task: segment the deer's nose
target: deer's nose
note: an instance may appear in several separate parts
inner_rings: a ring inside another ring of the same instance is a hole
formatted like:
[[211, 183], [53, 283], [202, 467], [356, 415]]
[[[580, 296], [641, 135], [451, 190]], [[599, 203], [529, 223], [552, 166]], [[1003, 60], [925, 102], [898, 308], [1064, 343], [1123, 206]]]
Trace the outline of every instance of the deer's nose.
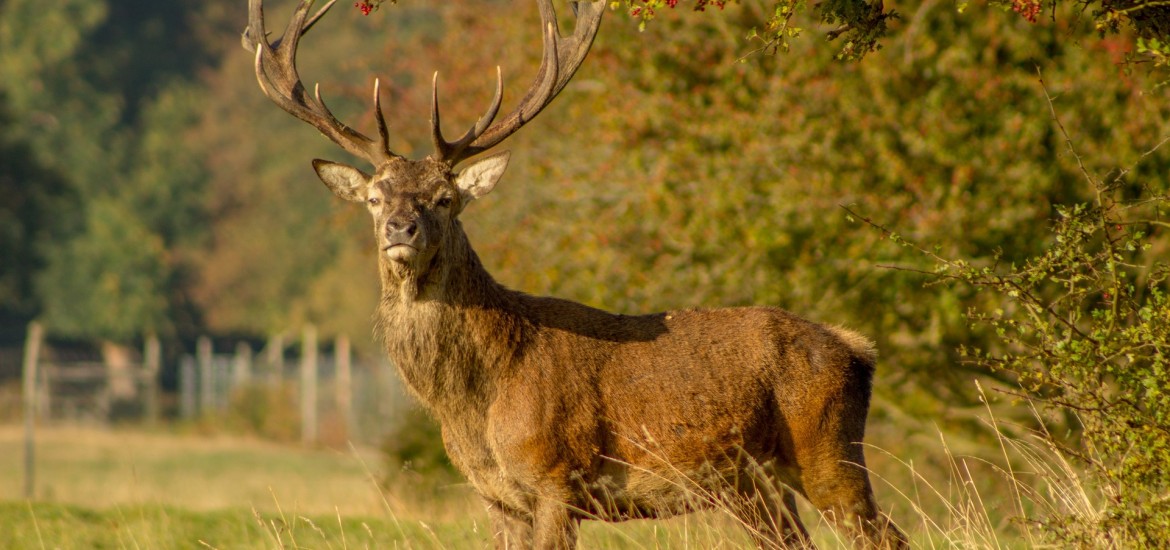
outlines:
[[404, 241], [414, 237], [418, 230], [418, 226], [415, 220], [388, 220], [386, 223], [386, 233], [388, 238], [392, 241], [400, 240]]

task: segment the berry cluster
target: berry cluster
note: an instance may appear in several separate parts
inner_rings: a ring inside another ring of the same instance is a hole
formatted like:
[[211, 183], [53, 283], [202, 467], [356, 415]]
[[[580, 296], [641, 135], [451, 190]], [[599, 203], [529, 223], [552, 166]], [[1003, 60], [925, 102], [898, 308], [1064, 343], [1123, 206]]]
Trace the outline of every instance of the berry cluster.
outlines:
[[[660, 5], [665, 4], [665, 6], [674, 9], [678, 4], [680, 0], [660, 0], [660, 3], [652, 0], [640, 0], [645, 6], [632, 7], [629, 12], [631, 16], [637, 17], [652, 18], [655, 13], [655, 5]], [[713, 5], [723, 10], [728, 0], [695, 0], [694, 11], [704, 11], [708, 5]]]
[[1012, 0], [1012, 9], [1026, 20], [1032, 23], [1035, 23], [1042, 7], [1041, 0]]

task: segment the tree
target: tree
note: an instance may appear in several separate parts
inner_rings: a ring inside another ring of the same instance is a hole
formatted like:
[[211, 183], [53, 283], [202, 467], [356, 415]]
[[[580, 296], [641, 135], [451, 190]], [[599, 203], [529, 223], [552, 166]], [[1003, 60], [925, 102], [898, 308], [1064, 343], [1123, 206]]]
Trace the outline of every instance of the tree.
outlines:
[[[1067, 144], [1067, 153], [1077, 161], [1091, 197], [1056, 205], [1046, 249], [1006, 265], [997, 254], [992, 261], [942, 257], [920, 245], [895, 239], [936, 263], [935, 281], [973, 287], [986, 300], [966, 313], [973, 326], [990, 330], [996, 336], [972, 348], [962, 347], [963, 360], [1012, 377], [1012, 384], [1000, 391], [1038, 403], [1068, 422], [1038, 427], [1034, 433], [1065, 460], [1085, 467], [1083, 484], [1107, 497], [1089, 506], [1058, 506], [1038, 518], [1047, 537], [1065, 547], [1155, 548], [1170, 544], [1170, 504], [1165, 497], [1170, 481], [1163, 471], [1170, 458], [1170, 275], [1167, 209], [1170, 204], [1170, 184], [1130, 166], [1102, 174], [1092, 173], [1056, 114], [1058, 102], [1049, 96], [1056, 126]], [[1136, 163], [1152, 158], [1170, 140], [1168, 136], [1141, 154]]]
[[[57, 334], [124, 341], [147, 332], [173, 333], [175, 319], [191, 319], [183, 294], [183, 257], [175, 248], [198, 240], [198, 193], [203, 180], [197, 163], [180, 138], [198, 112], [193, 95], [184, 96], [182, 83], [170, 87], [165, 83], [181, 75], [189, 81], [192, 69], [210, 58], [191, 38], [185, 18], [201, 3], [109, 2], [67, 2], [48, 11], [40, 3], [16, 0], [0, 4], [0, 65], [10, 77], [4, 84], [14, 124], [5, 128], [5, 138], [27, 143], [30, 159], [57, 174], [72, 200], [58, 202], [52, 216], [39, 214], [31, 223], [59, 227], [51, 238], [29, 243], [43, 261], [20, 264], [21, 277], [36, 281], [39, 297], [25, 306], [26, 315], [41, 313]], [[21, 182], [33, 188], [41, 182]]]
[[[0, 195], [6, 198], [0, 208], [0, 258], [4, 259], [0, 264], [0, 328], [0, 338], [4, 338], [4, 333], [23, 334], [24, 326], [39, 310], [34, 291], [34, 275], [46, 262], [42, 252], [45, 242], [62, 233], [68, 222], [67, 218], [53, 215], [68, 202], [68, 189], [63, 178], [52, 170], [37, 163], [28, 144], [6, 133], [0, 133]], [[8, 127], [10, 119], [4, 99], [0, 96], [0, 128]]]
[[[805, 32], [798, 20], [811, 15], [819, 24], [834, 27], [824, 33], [827, 39], [841, 44], [837, 54], [838, 59], [859, 59], [881, 47], [881, 42], [889, 33], [889, 21], [901, 18], [899, 13], [887, 9], [883, 0], [834, 0], [810, 4], [805, 0], [770, 0], [766, 2], [742, 1], [767, 14], [751, 27], [747, 37], [758, 41], [759, 47], [752, 53], [763, 52], [789, 51], [792, 40]], [[1068, 14], [1067, 6], [1075, 6], [1080, 13], [1091, 13], [1095, 30], [1102, 34], [1118, 34], [1126, 31], [1133, 36], [1137, 52], [1159, 66], [1170, 63], [1170, 8], [1158, 0], [989, 0], [988, 4], [1006, 11], [1010, 10], [1026, 21], [1036, 24], [1046, 12], [1055, 22], [1058, 13]], [[629, 16], [639, 20], [642, 29], [665, 8], [674, 9], [681, 5], [697, 12], [722, 10], [730, 4], [741, 3], [736, 0], [613, 0], [610, 5], [615, 9], [622, 5]], [[369, 0], [355, 3], [363, 15], [370, 15], [387, 0]], [[963, 1], [956, 6], [959, 13], [967, 11], [970, 3]]]
[[[820, 24], [834, 27], [824, 33], [827, 39], [841, 44], [837, 54], [838, 59], [859, 59], [880, 48], [889, 33], [889, 21], [900, 18], [900, 14], [886, 8], [882, 0], [836, 0], [813, 3], [811, 8], [806, 0], [776, 0], [766, 3], [768, 15], [762, 23], [751, 27], [749, 37], [759, 41], [758, 52], [789, 51], [790, 41], [804, 33], [798, 21], [806, 12]], [[1054, 23], [1058, 17], [1079, 17], [1071, 13], [1090, 13], [1094, 30], [1102, 35], [1123, 33], [1131, 37], [1138, 53], [1159, 66], [1166, 65], [1170, 57], [1170, 7], [1157, 0], [989, 0], [988, 4], [1006, 11], [1010, 10], [1027, 22], [1035, 24], [1047, 14]], [[679, 0], [624, 0], [628, 13], [642, 21], [643, 26], [663, 8], [675, 8], [680, 5]], [[721, 10], [729, 3], [724, 0], [695, 0], [680, 3], [697, 11], [706, 11], [713, 6]], [[956, 6], [959, 12], [967, 12], [970, 3], [963, 1]]]

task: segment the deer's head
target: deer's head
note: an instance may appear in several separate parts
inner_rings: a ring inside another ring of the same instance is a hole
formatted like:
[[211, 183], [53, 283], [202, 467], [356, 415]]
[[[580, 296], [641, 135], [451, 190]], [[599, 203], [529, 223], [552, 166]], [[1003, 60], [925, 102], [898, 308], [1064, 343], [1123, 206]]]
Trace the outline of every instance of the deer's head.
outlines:
[[398, 264], [407, 272], [421, 273], [429, 266], [437, 251], [458, 231], [457, 217], [467, 204], [489, 192], [499, 179], [507, 165], [509, 152], [502, 152], [479, 160], [457, 173], [453, 173], [449, 165], [429, 157], [419, 161], [400, 159], [385, 163], [372, 176], [348, 165], [315, 159], [313, 165], [319, 177], [337, 196], [350, 201], [365, 203], [373, 218], [375, 235], [380, 252], [385, 258]]
[[338, 121], [324, 104], [318, 88], [310, 97], [301, 81], [295, 65], [296, 51], [300, 38], [335, 4], [332, 0], [309, 18], [312, 0], [301, 0], [281, 37], [269, 43], [264, 24], [262, 0], [249, 0], [249, 25], [242, 38], [244, 47], [255, 54], [255, 71], [262, 91], [281, 108], [311, 125], [347, 151], [373, 165], [372, 175], [350, 165], [315, 159], [312, 164], [321, 180], [340, 198], [366, 204], [372, 216], [378, 246], [384, 260], [392, 263], [397, 273], [423, 275], [453, 236], [462, 233], [456, 218], [469, 203], [491, 191], [507, 167], [509, 154], [504, 152], [480, 158], [458, 171], [456, 165], [497, 145], [537, 115], [566, 86], [586, 56], [599, 27], [605, 2], [573, 3], [578, 20], [572, 36], [561, 37], [550, 0], [538, 0], [543, 28], [543, 56], [537, 76], [515, 110], [493, 124], [502, 102], [502, 79], [497, 67], [497, 91], [487, 111], [462, 137], [450, 142], [441, 133], [436, 74], [432, 89], [431, 130], [434, 153], [420, 160], [407, 159], [389, 150], [387, 127], [381, 110], [379, 85], [375, 79], [373, 104], [380, 139], [374, 140]]

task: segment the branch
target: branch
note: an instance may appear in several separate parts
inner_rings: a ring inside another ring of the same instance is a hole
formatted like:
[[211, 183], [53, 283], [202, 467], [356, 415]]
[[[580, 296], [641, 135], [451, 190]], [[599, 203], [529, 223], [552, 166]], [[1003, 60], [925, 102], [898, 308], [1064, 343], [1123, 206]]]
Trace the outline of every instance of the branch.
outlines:
[[1054, 101], [1047, 88], [1042, 75], [1040, 68], [1036, 68], [1040, 84], [1047, 100], [1052, 118], [1059, 129], [1064, 139], [1069, 151], [1075, 159], [1081, 172], [1089, 183], [1096, 189], [1099, 185], [1093, 178], [1085, 166], [1081, 157], [1077, 152], [1069, 135], [1058, 116], [1054, 106]]

